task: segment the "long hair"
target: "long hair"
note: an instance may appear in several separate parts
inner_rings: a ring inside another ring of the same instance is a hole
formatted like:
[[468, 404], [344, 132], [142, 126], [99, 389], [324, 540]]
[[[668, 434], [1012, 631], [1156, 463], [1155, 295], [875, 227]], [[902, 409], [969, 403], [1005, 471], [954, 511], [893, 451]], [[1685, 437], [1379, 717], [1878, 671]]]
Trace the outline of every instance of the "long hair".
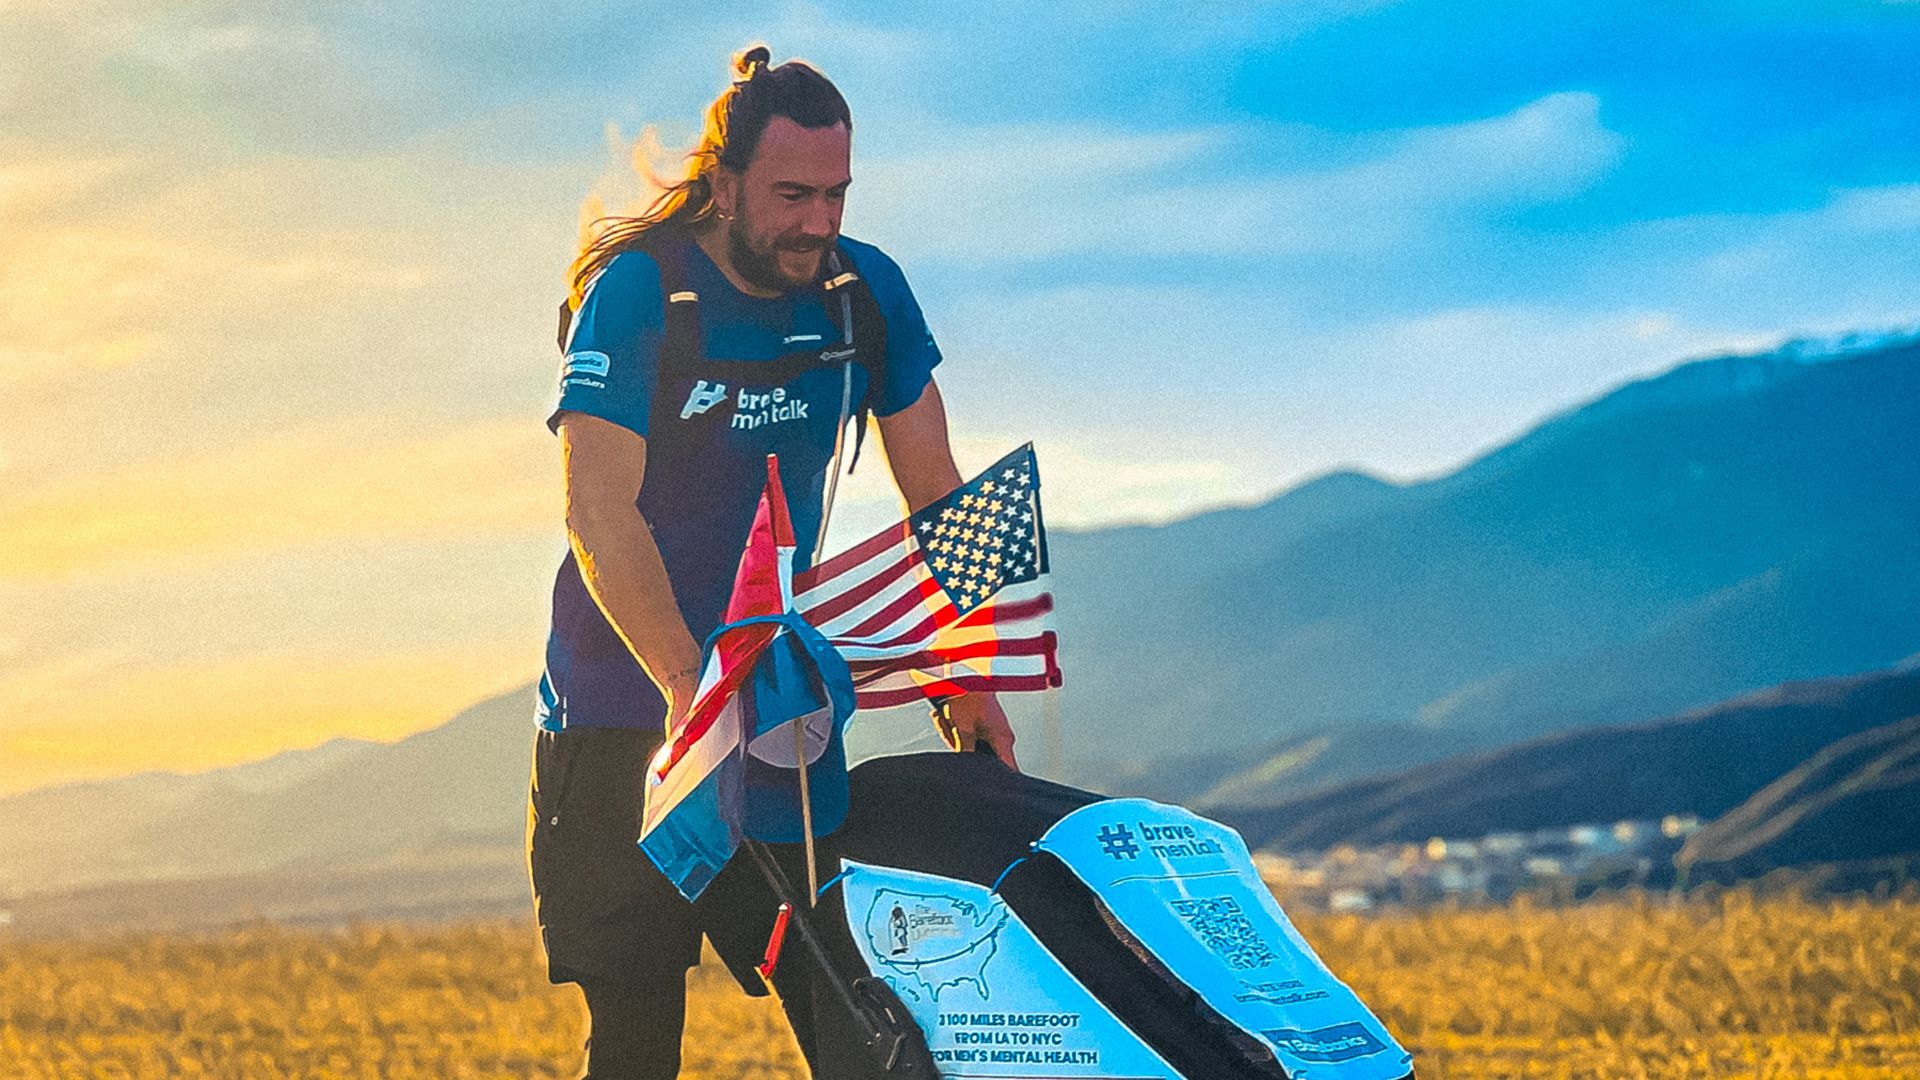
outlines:
[[638, 217], [609, 216], [594, 222], [599, 231], [585, 244], [570, 267], [569, 304], [577, 310], [589, 284], [617, 255], [642, 245], [669, 231], [684, 232], [714, 214], [711, 175], [721, 167], [743, 172], [751, 162], [765, 128], [774, 116], [783, 116], [806, 128], [827, 128], [839, 123], [852, 130], [850, 111], [841, 93], [822, 73], [803, 61], [791, 61], [769, 69], [770, 49], [758, 44], [736, 54], [732, 60], [733, 82], [706, 108], [703, 136], [687, 157], [684, 178], [669, 184]]

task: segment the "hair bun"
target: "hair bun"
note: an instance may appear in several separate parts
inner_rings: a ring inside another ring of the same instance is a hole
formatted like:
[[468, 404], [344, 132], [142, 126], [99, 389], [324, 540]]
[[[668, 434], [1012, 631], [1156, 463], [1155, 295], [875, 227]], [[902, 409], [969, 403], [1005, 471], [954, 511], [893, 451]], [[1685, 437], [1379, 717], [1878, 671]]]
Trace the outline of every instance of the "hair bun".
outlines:
[[770, 63], [770, 50], [764, 43], [748, 47], [735, 55], [733, 65], [737, 81], [750, 81], [756, 73], [756, 68], [764, 72]]

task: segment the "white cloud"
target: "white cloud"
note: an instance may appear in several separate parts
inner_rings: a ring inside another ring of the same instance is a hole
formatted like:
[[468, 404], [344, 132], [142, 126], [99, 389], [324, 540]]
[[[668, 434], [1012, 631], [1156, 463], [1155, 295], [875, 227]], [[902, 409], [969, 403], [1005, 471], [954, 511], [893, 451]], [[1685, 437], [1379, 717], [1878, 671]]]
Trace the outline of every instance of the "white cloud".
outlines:
[[1421, 207], [1547, 201], [1578, 193], [1611, 168], [1622, 154], [1622, 140], [1600, 123], [1598, 97], [1584, 92], [1561, 92], [1543, 97], [1505, 115], [1454, 125], [1414, 130], [1397, 137], [1391, 151], [1375, 160], [1310, 179], [1309, 184], [1330, 193], [1351, 190], [1408, 200], [1416, 211]]
[[[1479, 300], [1471, 283], [1451, 289], [1463, 298], [1403, 302], [1391, 278], [1332, 315], [1315, 309], [1301, 281], [1284, 277], [1153, 287], [1135, 284], [1065, 285], [1023, 292], [969, 291], [928, 308], [950, 360], [940, 375], [960, 428], [985, 418], [1002, 428], [1064, 441], [1092, 458], [1110, 450], [1118, 432], [1154, 431], [1182, 457], [1235, 463], [1222, 488], [1249, 497], [1287, 480], [1351, 461], [1405, 477], [1447, 470], [1567, 405], [1698, 354], [1765, 349], [1791, 336], [1911, 325], [1919, 315], [1920, 260], [1912, 185], [1839, 191], [1817, 208], [1770, 215], [1705, 215], [1639, 224], [1571, 239], [1527, 257], [1555, 269], [1509, 300]], [[1556, 125], [1531, 117], [1466, 135], [1467, 143], [1525, 142]], [[1469, 251], [1470, 229], [1444, 234]], [[1333, 260], [1329, 273], [1356, 265]]]
[[208, 9], [202, 12], [174, 11], [167, 16], [111, 24], [113, 45], [121, 58], [136, 60], [181, 79], [210, 86], [237, 65], [263, 65], [284, 75], [289, 64], [319, 61], [329, 44], [316, 28], [299, 22], [242, 21]]
[[[1263, 494], [1273, 486], [1272, 476], [1214, 445], [1184, 446], [1144, 431], [1119, 436], [1067, 428], [1018, 431], [995, 422], [1000, 418], [977, 411], [955, 414], [954, 457], [963, 477], [971, 477], [1026, 441], [1033, 441], [1044, 481], [1043, 504], [1048, 524], [1063, 527], [1095, 526], [1123, 522], [1162, 522], [1194, 511]], [[879, 445], [870, 440], [857, 473], [841, 481], [827, 551], [838, 551], [899, 520], [903, 507], [891, 483]]]
[[[280, 158], [252, 163], [212, 162], [198, 170], [141, 160], [63, 206], [8, 219], [7, 230], [21, 242], [0, 245], [0, 397], [33, 404], [10, 417], [6, 441], [20, 475], [51, 482], [374, 411], [418, 414], [434, 422], [517, 415], [534, 431], [552, 385], [551, 312], [561, 294], [578, 176], [564, 165], [473, 162], [439, 147], [353, 159]], [[32, 157], [9, 149], [0, 162], [29, 166], [6, 174], [29, 200], [56, 199]]]
[[130, 160], [102, 157], [54, 157], [22, 147], [10, 149], [0, 145], [0, 221], [42, 219], [49, 214], [87, 205], [101, 186], [124, 175], [134, 166]]
[[1691, 319], [1770, 328], [1779, 333], [1821, 332], [1903, 325], [1920, 306], [1913, 297], [1920, 294], [1920, 184], [1836, 189], [1821, 205], [1775, 213], [1698, 214], [1632, 223], [1592, 240], [1572, 281], [1597, 302], [1657, 303]]
[[1079, 127], [1019, 125], [915, 133], [919, 146], [938, 148], [862, 162], [856, 220], [884, 235], [910, 239], [897, 245], [913, 256], [969, 260], [1096, 255], [1285, 254], [1376, 251], [1422, 234], [1461, 212], [1481, 214], [1569, 197], [1604, 175], [1620, 157], [1622, 141], [1600, 124], [1598, 100], [1588, 93], [1551, 94], [1504, 115], [1468, 123], [1412, 130], [1375, 139], [1374, 153], [1354, 163], [1271, 175], [1221, 179], [1220, 163], [1261, 155], [1264, 140], [1303, 141], [1300, 132], [1213, 128], [1150, 134]]
[[1827, 212], [1836, 223], [1860, 232], [1871, 233], [1920, 231], [1920, 183], [1873, 188], [1845, 190], [1838, 193]]
[[[1452, 468], [1567, 406], [1695, 355], [1764, 349], [1788, 337], [1777, 320], [1705, 317], [1693, 309], [1595, 301], [1464, 305], [1328, 320], [1293, 305], [1286, 290], [1252, 283], [1233, 288], [1152, 290], [1129, 286], [1082, 286], [1019, 296], [984, 298], [949, 308], [940, 320], [949, 360], [939, 373], [957, 433], [1001, 430], [1000, 446], [1034, 437], [1055, 456], [1091, 465], [1066, 473], [1074, 524], [1161, 518], [1211, 505], [1255, 499], [1306, 476], [1354, 463], [1398, 477], [1426, 476]], [[1792, 329], [1814, 333], [1844, 327], [1831, 319], [1801, 317]], [[1903, 325], [1912, 319], [1908, 306], [1857, 325]], [[1138, 472], [1144, 463], [1170, 463], [1166, 473]]]
[[[895, 72], [908, 69], [912, 63], [924, 60], [931, 43], [927, 35], [917, 31], [859, 21], [834, 14], [818, 3], [785, 3], [777, 15], [735, 23], [731, 32], [738, 40], [737, 49], [753, 42], [765, 42], [772, 52], [774, 65], [796, 57], [826, 68], [828, 56], [842, 63], [858, 63], [864, 67]], [[839, 82], [844, 76], [836, 65], [827, 72]]]

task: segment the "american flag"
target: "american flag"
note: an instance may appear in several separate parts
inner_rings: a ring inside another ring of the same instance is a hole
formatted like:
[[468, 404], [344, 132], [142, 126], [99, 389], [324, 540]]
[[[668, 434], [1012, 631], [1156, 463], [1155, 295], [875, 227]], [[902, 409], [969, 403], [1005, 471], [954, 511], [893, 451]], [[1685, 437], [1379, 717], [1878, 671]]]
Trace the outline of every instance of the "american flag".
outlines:
[[695, 899], [732, 856], [742, 837], [791, 841], [798, 799], [795, 734], [810, 766], [821, 766], [809, 793], [814, 826], [829, 832], [846, 813], [846, 774], [841, 730], [855, 708], [876, 708], [981, 691], [1035, 690], [1059, 685], [1051, 596], [1045, 589], [1047, 554], [1038, 496], [1039, 480], [1030, 444], [911, 518], [809, 571], [793, 575], [794, 540], [775, 460], [768, 459], [768, 477], [722, 626], [708, 642], [700, 687], [687, 715], [656, 754], [646, 779], [641, 848], [686, 897]]
[[1046, 590], [1048, 557], [1039, 499], [1040, 480], [1031, 443], [1026, 444], [942, 499], [860, 544], [794, 577], [794, 610], [828, 638], [850, 665], [860, 708], [879, 708], [973, 692], [1037, 690], [1060, 685], [1050, 593]]

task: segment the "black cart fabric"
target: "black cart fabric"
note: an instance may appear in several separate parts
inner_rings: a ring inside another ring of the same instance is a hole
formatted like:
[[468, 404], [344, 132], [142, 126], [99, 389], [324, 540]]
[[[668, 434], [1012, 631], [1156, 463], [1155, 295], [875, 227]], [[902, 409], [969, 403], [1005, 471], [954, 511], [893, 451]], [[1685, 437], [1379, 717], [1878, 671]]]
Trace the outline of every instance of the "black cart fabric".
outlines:
[[[1073, 975], [1185, 1077], [1230, 1080], [1274, 1080], [1285, 1076], [1271, 1055], [1229, 1025], [1204, 1021], [1192, 993], [1153, 970], [1116, 930], [1091, 892], [1050, 856], [1032, 854], [1030, 845], [1070, 813], [1103, 798], [1095, 794], [1011, 771], [989, 754], [932, 753], [871, 760], [852, 771], [851, 816], [831, 844], [834, 858], [928, 873], [998, 888], [1009, 906]], [[843, 968], [865, 973], [835, 894], [828, 895], [814, 918]]]
[[[1014, 772], [987, 754], [928, 753], [870, 760], [850, 772], [850, 811], [844, 826], [818, 843], [821, 880], [829, 881], [842, 859], [937, 875], [992, 887], [1080, 983], [1188, 1080], [1286, 1080], [1287, 1074], [1266, 1048], [1221, 1019], [1159, 964], [1076, 877], [1050, 855], [1032, 853], [1032, 844], [1069, 813], [1103, 799], [1095, 794]], [[829, 887], [808, 921], [832, 959], [833, 974], [822, 973], [790, 934], [774, 983], [816, 1076], [846, 1080], [891, 1074], [867, 1071], [861, 1055], [848, 1053], [858, 1025], [834, 1002], [840, 995], [819, 981], [831, 977], [844, 987], [869, 974], [849, 933], [837, 890]], [[754, 971], [781, 898], [753, 860], [742, 854], [717, 879], [699, 906], [716, 949], [749, 994], [766, 992]], [[766, 846], [796, 903], [803, 903], [806, 877], [799, 845]]]

